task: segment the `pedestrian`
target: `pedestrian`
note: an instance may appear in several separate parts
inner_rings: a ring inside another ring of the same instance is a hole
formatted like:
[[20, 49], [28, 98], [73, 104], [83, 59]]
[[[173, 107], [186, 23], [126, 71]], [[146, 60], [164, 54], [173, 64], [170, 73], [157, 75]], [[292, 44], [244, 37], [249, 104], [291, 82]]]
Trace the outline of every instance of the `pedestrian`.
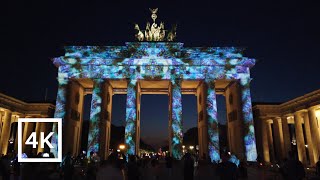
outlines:
[[168, 177], [171, 177], [172, 175], [172, 168], [173, 160], [171, 156], [170, 157], [170, 153], [169, 152], [165, 159], [166, 163], [167, 173]]
[[317, 176], [320, 176], [320, 157], [319, 155], [319, 159], [317, 163], [316, 164], [316, 172]]
[[140, 173], [139, 170], [138, 166], [136, 162], [135, 156], [134, 155], [130, 155], [129, 157], [129, 161], [127, 165], [127, 172], [128, 180], [139, 180]]
[[118, 165], [118, 161], [117, 154], [111, 153], [106, 161], [103, 161], [97, 172], [97, 180], [105, 180], [103, 179], [110, 180], [125, 180], [124, 174]]
[[230, 155], [226, 152], [225, 152], [221, 154], [221, 159], [222, 161], [218, 164], [217, 169], [218, 177], [219, 175], [220, 179], [227, 180], [236, 180], [237, 178], [237, 167], [234, 163], [229, 161], [230, 157]]
[[151, 169], [152, 179], [154, 180], [158, 180], [159, 178], [159, 173], [160, 175], [159, 170], [159, 169], [157, 157], [154, 157], [151, 161]]
[[4, 155], [1, 159], [0, 165], [2, 176], [2, 178], [3, 180], [10, 179], [10, 166], [9, 159], [8, 155]]
[[87, 174], [87, 179], [90, 180], [96, 180], [96, 167], [94, 159], [94, 152], [91, 151], [90, 153], [88, 165]]
[[73, 162], [71, 155], [71, 154], [72, 153], [68, 152], [65, 157], [62, 163], [62, 166], [63, 176], [65, 180], [72, 180], [73, 178], [74, 167]]
[[295, 154], [291, 151], [289, 151], [289, 155], [288, 159], [285, 163], [283, 169], [283, 175], [284, 179], [291, 180], [300, 180], [304, 178], [305, 178], [305, 171], [303, 165], [300, 161], [296, 159]]
[[194, 176], [194, 162], [193, 158], [192, 158], [190, 153], [186, 153], [184, 156], [184, 167], [183, 172], [184, 170], [184, 180], [193, 180]]

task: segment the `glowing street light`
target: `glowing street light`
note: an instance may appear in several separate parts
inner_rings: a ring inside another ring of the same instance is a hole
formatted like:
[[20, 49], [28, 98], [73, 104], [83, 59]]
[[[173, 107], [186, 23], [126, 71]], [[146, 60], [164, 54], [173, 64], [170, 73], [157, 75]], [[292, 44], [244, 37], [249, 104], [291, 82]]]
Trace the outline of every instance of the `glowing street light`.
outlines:
[[189, 146], [189, 149], [192, 150], [194, 149], [194, 146]]
[[185, 145], [182, 145], [182, 148], [185, 149]]
[[119, 144], [119, 149], [122, 150], [126, 149], [125, 148], [125, 145], [121, 144], [120, 146]]

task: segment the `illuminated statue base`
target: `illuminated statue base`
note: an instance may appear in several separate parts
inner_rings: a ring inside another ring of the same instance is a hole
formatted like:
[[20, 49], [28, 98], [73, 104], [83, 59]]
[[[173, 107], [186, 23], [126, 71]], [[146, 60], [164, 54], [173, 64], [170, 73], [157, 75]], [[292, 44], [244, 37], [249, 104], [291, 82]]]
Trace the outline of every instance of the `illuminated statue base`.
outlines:
[[[104, 158], [108, 155], [110, 136], [112, 104], [112, 94], [127, 94], [125, 140], [127, 154], [139, 154], [140, 126], [140, 102], [142, 94], [167, 94], [169, 98], [169, 146], [170, 152], [174, 158], [178, 159], [182, 158], [182, 147], [183, 135], [181, 94], [193, 94], [197, 96], [199, 141], [199, 157], [209, 157], [216, 162], [220, 160], [219, 138], [216, 99], [216, 94], [222, 94], [226, 96], [228, 119], [228, 145], [231, 152], [250, 161], [255, 161], [257, 156], [251, 105], [250, 86], [250, 68], [255, 64], [255, 60], [242, 56], [242, 49], [230, 47], [223, 48], [215, 47], [183, 47], [183, 43], [163, 42], [132, 42], [122, 46], [73, 46], [65, 47], [66, 55], [52, 59], [54, 63], [59, 69], [58, 74], [59, 87], [57, 97], [55, 117], [63, 118], [64, 134], [63, 151], [71, 150], [74, 155], [79, 152], [82, 117], [83, 95], [91, 93], [92, 97], [88, 143], [88, 152], [92, 151], [97, 152]], [[55, 143], [55, 138], [51, 141]]]

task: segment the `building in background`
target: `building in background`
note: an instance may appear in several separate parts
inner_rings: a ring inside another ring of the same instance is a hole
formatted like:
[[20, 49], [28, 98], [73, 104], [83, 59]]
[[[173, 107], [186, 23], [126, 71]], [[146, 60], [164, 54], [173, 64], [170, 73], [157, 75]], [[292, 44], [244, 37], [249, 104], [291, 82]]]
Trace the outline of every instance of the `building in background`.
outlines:
[[[17, 141], [18, 133], [17, 129], [18, 127], [18, 118], [44, 118], [53, 117], [54, 110], [55, 106], [50, 103], [27, 103], [4, 94], [0, 93], [0, 154], [6, 154], [14, 150], [16, 153], [18, 146], [18, 139]], [[25, 142], [26, 138], [30, 136], [31, 132], [37, 132], [37, 134], [41, 131], [44, 132], [51, 131], [52, 127], [47, 123], [23, 123], [23, 142]], [[28, 154], [32, 153], [35, 154], [42, 151], [44, 150], [40, 148], [36, 149], [32, 149], [31, 147], [26, 146], [22, 146], [24, 152]], [[41, 136], [37, 135], [38, 138]]]
[[298, 158], [305, 166], [314, 166], [319, 159], [320, 151], [320, 90], [315, 91], [281, 104], [254, 104], [253, 109], [254, 119], [256, 132], [257, 146], [258, 153], [266, 163], [275, 163], [280, 161], [287, 157], [289, 151], [294, 151]]

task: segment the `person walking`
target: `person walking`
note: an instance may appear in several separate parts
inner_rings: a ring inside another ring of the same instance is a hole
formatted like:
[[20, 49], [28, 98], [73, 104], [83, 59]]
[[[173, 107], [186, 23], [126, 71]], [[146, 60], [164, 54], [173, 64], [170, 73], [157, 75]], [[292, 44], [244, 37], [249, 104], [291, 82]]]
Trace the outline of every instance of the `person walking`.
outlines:
[[237, 167], [234, 163], [229, 161], [230, 157], [230, 155], [229, 154], [225, 152], [226, 153], [222, 153], [221, 158], [222, 162], [219, 163], [217, 167], [217, 172], [220, 179], [225, 180], [236, 180], [237, 178]]
[[129, 157], [129, 161], [127, 165], [127, 172], [128, 180], [139, 180], [140, 173], [139, 170], [138, 166], [136, 162], [135, 156], [134, 155], [130, 155]]
[[296, 159], [295, 154], [291, 151], [289, 151], [289, 155], [288, 160], [284, 163], [283, 170], [283, 178], [287, 180], [300, 180], [304, 178], [305, 178], [305, 171], [303, 165], [300, 161]]
[[184, 156], [184, 170], [183, 168], [184, 174], [184, 180], [193, 180], [194, 178], [194, 162], [193, 158], [192, 158], [190, 153], [186, 153]]
[[170, 178], [172, 175], [172, 169], [173, 159], [170, 155], [170, 154], [169, 152], [165, 159], [166, 163], [166, 166], [168, 178]]

